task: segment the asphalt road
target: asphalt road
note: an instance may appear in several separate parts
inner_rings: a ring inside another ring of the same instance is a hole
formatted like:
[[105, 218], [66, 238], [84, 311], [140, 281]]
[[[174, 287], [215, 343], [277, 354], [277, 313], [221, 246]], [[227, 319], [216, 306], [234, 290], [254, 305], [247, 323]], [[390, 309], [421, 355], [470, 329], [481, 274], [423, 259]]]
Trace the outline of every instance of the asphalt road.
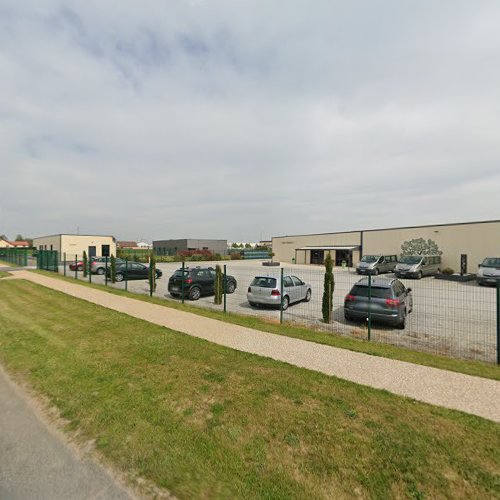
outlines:
[[24, 500], [28, 499], [45, 500], [79, 500], [90, 499], [123, 500], [134, 498], [118, 485], [104, 469], [89, 457], [80, 457], [54, 432], [49, 429], [46, 424], [39, 419], [37, 413], [17, 386], [12, 383], [0, 367], [0, 500]]

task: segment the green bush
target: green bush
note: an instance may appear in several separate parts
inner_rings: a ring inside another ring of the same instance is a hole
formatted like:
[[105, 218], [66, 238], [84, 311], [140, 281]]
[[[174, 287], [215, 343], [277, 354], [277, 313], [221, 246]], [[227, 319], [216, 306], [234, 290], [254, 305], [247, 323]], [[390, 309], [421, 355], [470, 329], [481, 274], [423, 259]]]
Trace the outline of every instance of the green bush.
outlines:
[[87, 277], [89, 269], [89, 264], [88, 260], [87, 253], [85, 250], [83, 253], [83, 276], [86, 277]]
[[330, 252], [325, 259], [324, 291], [323, 295], [322, 306], [322, 311], [323, 321], [326, 323], [330, 323], [332, 318], [333, 304], [333, 295], [335, 284], [333, 273], [333, 263]]
[[157, 285], [156, 280], [156, 259], [155, 255], [153, 251], [151, 251], [149, 258], [149, 271], [148, 269], [149, 280], [150, 296], [152, 296], [155, 290]]
[[110, 268], [111, 282], [114, 283], [116, 282], [116, 260], [114, 256], [115, 255], [111, 255]]
[[215, 289], [214, 303], [218, 305], [222, 304], [224, 290], [223, 275], [222, 269], [220, 265], [216, 265]]
[[452, 268], [448, 267], [447, 267], [442, 270], [442, 274], [451, 275], [455, 273], [455, 272]]

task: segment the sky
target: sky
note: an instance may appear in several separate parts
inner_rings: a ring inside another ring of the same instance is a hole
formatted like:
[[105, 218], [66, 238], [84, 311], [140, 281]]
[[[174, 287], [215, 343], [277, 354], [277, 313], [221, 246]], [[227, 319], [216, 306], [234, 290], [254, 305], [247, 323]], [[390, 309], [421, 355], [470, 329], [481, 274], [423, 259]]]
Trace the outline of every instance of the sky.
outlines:
[[279, 0], [73, 0], [1, 0], [0, 13], [0, 234], [32, 236], [60, 233], [111, 234], [120, 239], [221, 238], [233, 241], [256, 241], [281, 235], [494, 219], [500, 219], [500, 2], [452, 0], [392, 1]]

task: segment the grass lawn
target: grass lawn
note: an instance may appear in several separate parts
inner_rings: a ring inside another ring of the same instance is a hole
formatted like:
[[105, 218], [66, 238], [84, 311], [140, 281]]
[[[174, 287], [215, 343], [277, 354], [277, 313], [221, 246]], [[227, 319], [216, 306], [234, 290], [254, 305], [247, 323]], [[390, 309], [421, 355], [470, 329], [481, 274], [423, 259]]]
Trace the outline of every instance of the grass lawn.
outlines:
[[383, 357], [439, 368], [471, 375], [500, 380], [500, 367], [493, 364], [477, 361], [469, 361], [431, 354], [395, 346], [348, 337], [344, 335], [328, 333], [297, 326], [290, 323], [282, 325], [256, 317], [205, 309], [185, 303], [137, 294], [100, 285], [62, 276], [56, 273], [44, 271], [32, 271], [51, 277], [69, 281], [109, 292], [117, 295], [121, 295], [200, 315], [251, 328], [272, 333], [298, 338], [318, 343]]
[[94, 439], [102, 456], [126, 472], [146, 478], [181, 498], [340, 498], [356, 496], [363, 498], [491, 498], [500, 496], [500, 425], [483, 419], [421, 403], [264, 358], [239, 352], [139, 320], [22, 280], [0, 281], [0, 358], [9, 371], [29, 383], [36, 391], [47, 396], [67, 421], [68, 430], [78, 430], [81, 442]]
[[3, 278], [8, 277], [6, 276], [11, 276], [11, 273], [3, 271], [0, 271], [0, 279]]
[[6, 261], [0, 260], [0, 266], [3, 267], [18, 267], [18, 265], [16, 264], [10, 263]]

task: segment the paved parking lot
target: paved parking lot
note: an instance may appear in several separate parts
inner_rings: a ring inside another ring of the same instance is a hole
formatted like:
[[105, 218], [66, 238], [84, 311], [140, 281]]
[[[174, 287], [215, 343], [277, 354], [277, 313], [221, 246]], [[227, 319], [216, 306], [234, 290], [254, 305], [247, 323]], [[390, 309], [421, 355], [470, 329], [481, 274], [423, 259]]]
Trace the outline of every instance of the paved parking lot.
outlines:
[[[402, 330], [374, 324], [371, 336], [372, 340], [410, 347], [415, 349], [469, 359], [494, 361], [496, 354], [496, 293], [494, 288], [479, 287], [474, 283], [459, 283], [429, 278], [419, 280], [401, 280], [408, 287], [412, 287], [414, 310], [408, 317], [406, 328]], [[343, 299], [353, 285], [360, 278], [353, 270], [335, 268], [334, 319], [328, 326], [322, 322], [321, 308], [324, 267], [286, 264], [284, 268], [285, 274], [295, 275], [311, 285], [313, 294], [311, 302], [292, 304], [284, 314], [284, 320], [294, 322], [326, 331], [332, 331], [356, 337], [367, 338], [367, 325], [346, 322], [343, 317]], [[280, 267], [263, 267], [261, 261], [225, 261], [227, 272], [235, 277], [238, 283], [236, 293], [227, 296], [227, 311], [258, 316], [279, 322], [279, 311], [267, 308], [251, 308], [246, 299], [247, 288], [255, 275], [279, 275]], [[179, 263], [160, 263], [157, 267], [163, 271], [163, 276], [158, 282], [155, 296], [171, 300], [180, 300], [171, 298], [167, 291], [168, 277], [180, 267]], [[149, 294], [148, 282], [144, 281], [130, 281], [127, 290], [136, 293]], [[211, 296], [189, 304], [221, 310], [222, 306], [215, 305]], [[193, 266], [213, 266], [217, 263], [188, 263]], [[103, 283], [103, 276], [92, 276], [93, 282]], [[124, 282], [112, 286], [123, 289]], [[69, 276], [75, 274], [67, 271]]]

